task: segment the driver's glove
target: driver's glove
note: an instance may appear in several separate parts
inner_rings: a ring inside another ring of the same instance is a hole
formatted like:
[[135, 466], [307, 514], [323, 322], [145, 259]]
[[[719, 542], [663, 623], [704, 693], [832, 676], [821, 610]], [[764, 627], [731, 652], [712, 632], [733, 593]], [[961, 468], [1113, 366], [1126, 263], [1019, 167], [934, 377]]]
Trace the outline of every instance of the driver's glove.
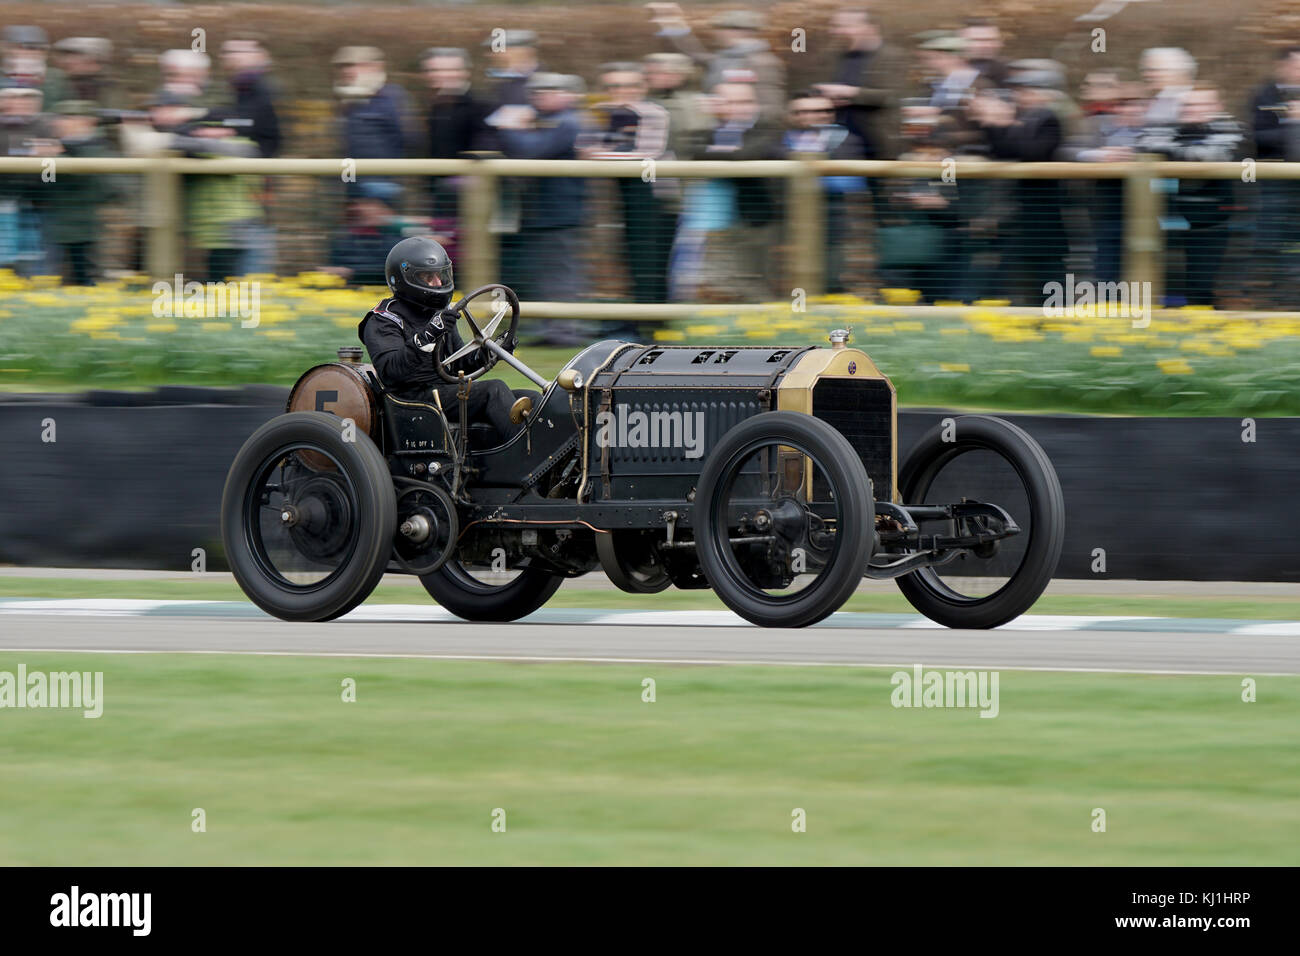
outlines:
[[438, 312], [433, 315], [424, 328], [416, 332], [412, 338], [412, 344], [417, 348], [427, 353], [434, 352], [446, 330], [448, 320], [444, 318], [444, 312]]

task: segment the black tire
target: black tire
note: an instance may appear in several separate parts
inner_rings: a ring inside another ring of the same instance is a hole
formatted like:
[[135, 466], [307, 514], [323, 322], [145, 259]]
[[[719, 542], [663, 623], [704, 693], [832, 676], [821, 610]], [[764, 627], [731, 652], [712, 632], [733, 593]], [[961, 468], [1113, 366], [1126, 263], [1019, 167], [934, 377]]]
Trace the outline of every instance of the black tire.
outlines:
[[487, 584], [473, 577], [457, 559], [453, 558], [437, 571], [420, 577], [421, 583], [438, 604], [462, 619], [476, 621], [509, 622], [524, 617], [542, 607], [562, 584], [563, 577], [538, 568], [524, 567], [514, 579], [503, 585]]
[[[737, 614], [755, 624], [771, 627], [801, 627], [817, 623], [840, 608], [862, 581], [874, 544], [874, 504], [869, 477], [851, 443], [829, 424], [805, 414], [780, 410], [753, 416], [729, 430], [711, 452], [699, 477], [692, 520], [701, 570], [722, 601]], [[836, 534], [830, 561], [814, 583], [793, 595], [772, 595], [755, 586], [740, 567], [729, 542], [725, 501], [731, 474], [758, 448], [777, 443], [796, 448], [816, 460], [833, 489], [838, 508], [837, 527], [858, 533]]]
[[990, 595], [973, 598], [953, 592], [932, 569], [923, 569], [898, 578], [898, 587], [916, 610], [937, 623], [954, 628], [985, 629], [1000, 626], [1024, 613], [1038, 600], [1052, 578], [1061, 555], [1065, 523], [1063, 498], [1058, 476], [1042, 447], [1022, 429], [1001, 419], [985, 416], [956, 417], [950, 442], [943, 440], [945, 430], [942, 423], [929, 430], [910, 452], [900, 472], [899, 487], [904, 504], [950, 504], [922, 500], [942, 466], [964, 452], [980, 448], [1001, 455], [1019, 476], [1027, 495], [1029, 512], [1028, 542], [1020, 564], [1005, 585]]
[[647, 594], [659, 593], [672, 585], [671, 577], [653, 550], [651, 532], [611, 531], [606, 533], [598, 533], [594, 536], [597, 554], [607, 576], [616, 587], [628, 593]]
[[[236, 581], [253, 603], [278, 619], [294, 621], [328, 621], [347, 613], [367, 598], [383, 576], [391, 552], [396, 520], [395, 494], [391, 474], [381, 453], [365, 433], [345, 441], [342, 418], [315, 411], [284, 414], [260, 427], [243, 445], [230, 468], [223, 494], [221, 524], [226, 556]], [[348, 497], [350, 520], [347, 541], [336, 568], [317, 584], [295, 585], [280, 575], [266, 554], [265, 545], [253, 519], [259, 507], [251, 498], [261, 490], [262, 477], [278, 456], [302, 447], [314, 449], [315, 461], [328, 454], [339, 466], [329, 474]]]

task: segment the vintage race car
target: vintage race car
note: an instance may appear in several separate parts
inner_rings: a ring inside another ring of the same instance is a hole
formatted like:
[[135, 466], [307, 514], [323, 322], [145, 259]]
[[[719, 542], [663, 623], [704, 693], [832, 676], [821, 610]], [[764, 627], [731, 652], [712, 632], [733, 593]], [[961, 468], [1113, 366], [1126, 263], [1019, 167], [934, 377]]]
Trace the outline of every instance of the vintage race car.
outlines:
[[[311, 368], [296, 382], [284, 413], [258, 429], [237, 453], [225, 486], [221, 520], [226, 555], [237, 580], [252, 602], [281, 619], [323, 621], [342, 616], [367, 598], [385, 572], [414, 573], [438, 603], [464, 619], [509, 622], [543, 606], [564, 580], [599, 569], [626, 592], [653, 593], [668, 587], [713, 589], [734, 612], [758, 625], [799, 628], [838, 610], [865, 578], [894, 578], [914, 608], [944, 626], [981, 629], [1004, 624], [1029, 608], [1047, 586], [1061, 553], [1064, 519], [1059, 479], [1041, 447], [1021, 429], [996, 418], [971, 415], [946, 419], [918, 441], [898, 468], [895, 388], [843, 331], [832, 332], [830, 347], [695, 347], [600, 341], [582, 350], [549, 383], [512, 354], [519, 318], [518, 298], [505, 286], [484, 286], [452, 307], [469, 332], [459, 353], [434, 358], [441, 375], [464, 393], [497, 361], [505, 361], [542, 388], [540, 402], [520, 398], [511, 414], [524, 428], [502, 445], [488, 426], [467, 423], [462, 403], [415, 402], [394, 396], [356, 348], [340, 349], [340, 360]], [[482, 328], [468, 306], [489, 293], [501, 305]], [[474, 353], [482, 362], [468, 375], [451, 376], [448, 363]]]

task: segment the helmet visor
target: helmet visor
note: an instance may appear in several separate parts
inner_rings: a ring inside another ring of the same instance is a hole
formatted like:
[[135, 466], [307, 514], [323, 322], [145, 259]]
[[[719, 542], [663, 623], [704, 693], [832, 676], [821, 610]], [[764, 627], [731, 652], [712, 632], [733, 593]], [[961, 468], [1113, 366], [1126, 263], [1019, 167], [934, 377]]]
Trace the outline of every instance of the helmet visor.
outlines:
[[425, 269], [413, 269], [409, 274], [409, 280], [413, 285], [440, 292], [451, 292], [453, 288], [452, 266], [448, 265], [440, 269], [435, 270]]

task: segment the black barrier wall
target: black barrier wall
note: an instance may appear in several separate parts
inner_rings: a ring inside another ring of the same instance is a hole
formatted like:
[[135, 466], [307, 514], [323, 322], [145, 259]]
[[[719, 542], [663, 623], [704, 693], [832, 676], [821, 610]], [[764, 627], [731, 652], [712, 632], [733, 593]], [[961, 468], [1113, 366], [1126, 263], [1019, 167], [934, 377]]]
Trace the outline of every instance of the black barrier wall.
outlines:
[[[109, 392], [86, 395], [87, 403], [45, 404], [28, 401], [0, 405], [0, 563], [43, 566], [191, 569], [194, 549], [204, 548], [207, 569], [225, 568], [218, 521], [225, 475], [238, 449], [255, 428], [284, 410], [284, 395], [276, 401], [264, 392], [186, 390], [181, 399], [226, 403], [140, 406], [141, 393], [125, 393], [117, 405]], [[233, 404], [240, 398], [259, 400], [257, 404]]]
[[[256, 387], [244, 390], [172, 389], [150, 395], [99, 393], [79, 398], [24, 397], [0, 403], [0, 563], [44, 566], [190, 569], [195, 548], [204, 548], [208, 569], [224, 569], [217, 522], [225, 474], [239, 446], [256, 427], [281, 411], [287, 390]], [[1300, 509], [1295, 497], [1300, 470], [1300, 419], [1258, 419], [1252, 442], [1244, 441], [1242, 420], [1008, 415], [1042, 444], [1061, 475], [1068, 523], [1059, 577], [1206, 580], [1300, 581], [1300, 545], [1294, 529]], [[922, 432], [952, 413], [906, 410], [899, 415], [900, 458]], [[1105, 575], [1093, 573], [1096, 549], [1105, 551]]]

